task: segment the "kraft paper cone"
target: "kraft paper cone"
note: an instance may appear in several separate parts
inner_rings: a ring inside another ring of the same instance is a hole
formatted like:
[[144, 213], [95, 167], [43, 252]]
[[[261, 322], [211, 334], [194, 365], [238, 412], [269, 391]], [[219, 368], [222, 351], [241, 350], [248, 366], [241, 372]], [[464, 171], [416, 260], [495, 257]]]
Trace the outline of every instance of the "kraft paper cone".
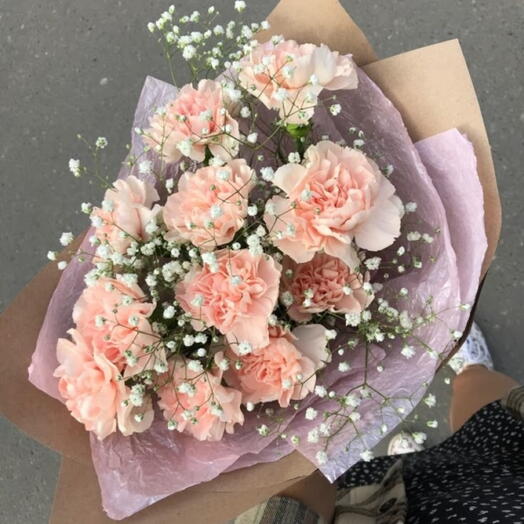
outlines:
[[[210, 482], [204, 483], [164, 499], [120, 522], [128, 524], [222, 524], [251, 507], [294, 484], [316, 469], [305, 459], [294, 454], [273, 463], [259, 465], [230, 473], [224, 474]], [[61, 464], [59, 479], [50, 520], [50, 524], [107, 524], [113, 522], [103, 511], [96, 475], [92, 464], [83, 464], [64, 458]]]
[[[474, 145], [478, 159], [479, 175], [484, 190], [486, 228], [489, 247], [484, 263], [484, 271], [488, 269], [497, 245], [501, 222], [500, 205], [489, 144], [476, 97], [462, 52], [457, 40], [427, 47], [375, 62], [375, 54], [361, 31], [336, 0], [282, 0], [269, 17], [272, 34], [280, 34], [301, 42], [324, 43], [344, 53], [352, 52], [359, 65], [369, 64], [364, 70], [383, 90], [401, 112], [413, 139], [418, 140], [454, 127], [467, 134]], [[53, 523], [101, 523], [110, 521], [102, 512], [98, 486], [89, 454], [87, 434], [81, 425], [74, 421], [62, 404], [39, 391], [27, 381], [27, 371], [49, 300], [61, 274], [51, 263], [38, 274], [0, 317], [0, 349], [5, 357], [0, 360], [0, 412], [32, 437], [64, 455], [52, 518]], [[221, 523], [313, 472], [315, 467], [296, 452], [273, 464], [263, 464], [220, 476], [216, 479], [171, 496], [126, 520], [124, 522], [168, 522], [172, 524], [199, 523]]]

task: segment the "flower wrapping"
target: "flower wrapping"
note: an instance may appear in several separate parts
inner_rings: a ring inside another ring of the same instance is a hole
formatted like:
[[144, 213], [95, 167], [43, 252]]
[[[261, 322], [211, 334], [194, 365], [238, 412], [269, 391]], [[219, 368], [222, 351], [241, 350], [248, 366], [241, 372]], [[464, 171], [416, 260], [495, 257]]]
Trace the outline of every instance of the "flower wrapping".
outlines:
[[[442, 321], [425, 327], [418, 333], [442, 358], [452, 350], [448, 325], [459, 331], [465, 327], [469, 313], [456, 308], [458, 304], [473, 303], [477, 290], [486, 243], [483, 221], [483, 199], [472, 144], [455, 129], [413, 144], [397, 110], [365, 73], [358, 70], [358, 89], [336, 92], [343, 111], [336, 119], [319, 105], [315, 120], [320, 134], [328, 133], [333, 141], [342, 136], [342, 129], [351, 126], [360, 128], [366, 136], [366, 152], [378, 154], [396, 169], [392, 179], [403, 202], [417, 201], [417, 211], [408, 219], [441, 231], [425, 249], [436, 260], [421, 271], [414, 271], [389, 279], [387, 289], [409, 289], [408, 307], [414, 314], [422, 309], [428, 296], [434, 296], [433, 308], [441, 312]], [[261, 422], [255, 414], [247, 414], [244, 426], [217, 442], [199, 442], [184, 434], [172, 435], [158, 416], [148, 432], [125, 437], [116, 433], [101, 441], [91, 437], [92, 454], [102, 493], [104, 507], [110, 518], [121, 519], [171, 494], [214, 478], [224, 472], [278, 459], [296, 449], [314, 462], [319, 447], [307, 441], [307, 436], [314, 424], [303, 416], [309, 406], [319, 411], [329, 409], [330, 399], [311, 396], [301, 403], [298, 411], [284, 411], [281, 430], [301, 438], [295, 446], [277, 436], [261, 438], [254, 429]], [[361, 383], [363, 370], [368, 369], [368, 382], [392, 399], [391, 405], [379, 411], [383, 417], [378, 417], [376, 400], [363, 401], [358, 428], [364, 439], [355, 440], [355, 429], [349, 426], [340, 431], [332, 442], [330, 457], [320, 468], [329, 479], [333, 480], [359, 459], [361, 452], [377, 443], [383, 436], [380, 428], [384, 423], [391, 429], [398, 421], [398, 408], [407, 414], [421, 397], [439, 365], [439, 359], [425, 352], [419, 352], [409, 360], [402, 358], [400, 344], [386, 352], [374, 345], [368, 353], [361, 347], [351, 354], [352, 371], [341, 377], [336, 368], [341, 358], [336, 355], [323, 376], [323, 384], [336, 391], [344, 392]], [[56, 366], [56, 342], [71, 326], [71, 311], [84, 287], [83, 277], [90, 265], [73, 261], [65, 271], [50, 303], [30, 369], [30, 381], [51, 396], [60, 398], [53, 373]], [[154, 111], [177, 93], [173, 86], [149, 77], [144, 86], [135, 115], [134, 127], [145, 127]], [[137, 155], [142, 152], [143, 142], [133, 134], [131, 154]], [[118, 176], [125, 177], [131, 173], [124, 167]], [[380, 363], [388, 372], [377, 371]]]

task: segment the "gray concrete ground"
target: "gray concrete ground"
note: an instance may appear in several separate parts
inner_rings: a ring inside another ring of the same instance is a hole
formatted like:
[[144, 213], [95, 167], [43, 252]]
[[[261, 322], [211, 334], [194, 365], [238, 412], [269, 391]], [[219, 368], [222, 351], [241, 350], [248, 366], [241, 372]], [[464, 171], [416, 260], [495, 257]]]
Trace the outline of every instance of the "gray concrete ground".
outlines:
[[[106, 158], [110, 170], [116, 171], [122, 159], [137, 98], [146, 74], [168, 79], [161, 52], [145, 28], [146, 22], [168, 6], [167, 0], [0, 0], [0, 223], [2, 227], [0, 253], [3, 276], [0, 280], [0, 309], [4, 308], [45, 262], [45, 252], [57, 246], [57, 236], [62, 230], [80, 232], [86, 225], [77, 208], [82, 200], [98, 200], [102, 189], [68, 175], [67, 161], [81, 150], [75, 138], [77, 131], [92, 139], [99, 135], [107, 136], [111, 145]], [[497, 367], [524, 382], [524, 366], [520, 339], [523, 317], [521, 297], [524, 291], [524, 272], [520, 257], [524, 253], [522, 179], [524, 110], [522, 93], [524, 78], [521, 56], [524, 45], [524, 2], [520, 0], [342, 0], [366, 33], [381, 57], [459, 36], [475, 83], [492, 144], [504, 212], [504, 227], [500, 246], [483, 293], [477, 317], [491, 345]], [[26, 437], [6, 420], [0, 420], [0, 523], [44, 523], [48, 518], [59, 461], [57, 455]], [[277, 0], [258, 0], [249, 7], [254, 19], [263, 19]], [[209, 4], [200, 0], [180, 0], [178, 8], [201, 9]], [[432, 435], [432, 441], [445, 435], [445, 405], [437, 413], [441, 429]], [[436, 416], [424, 411], [410, 426], [420, 430], [422, 421]], [[233, 0], [216, 0], [215, 5], [230, 14]], [[445, 396], [449, 394], [440, 376], [434, 387]]]

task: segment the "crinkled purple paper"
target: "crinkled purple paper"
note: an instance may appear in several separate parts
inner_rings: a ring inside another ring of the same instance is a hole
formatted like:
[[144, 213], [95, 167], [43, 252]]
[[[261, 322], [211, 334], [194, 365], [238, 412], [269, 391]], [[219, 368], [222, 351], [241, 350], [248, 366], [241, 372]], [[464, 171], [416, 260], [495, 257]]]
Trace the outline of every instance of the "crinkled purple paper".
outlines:
[[[434, 311], [447, 311], [440, 316], [447, 323], [436, 322], [418, 331], [419, 335], [442, 355], [451, 350], [449, 329], [463, 330], [469, 313], [456, 309], [460, 303], [474, 303], [482, 263], [487, 244], [483, 219], [483, 193], [477, 174], [473, 146], [455, 129], [412, 144], [399, 113], [381, 91], [363, 72], [359, 71], [359, 89], [337, 93], [337, 102], [343, 106], [343, 113], [334, 119], [320, 105], [315, 116], [315, 129], [319, 129], [317, 139], [326, 134], [334, 141], [347, 136], [348, 127], [356, 126], [365, 132], [367, 152], [383, 158], [384, 164], [392, 164], [395, 169], [392, 179], [402, 200], [418, 202], [417, 223], [421, 231], [440, 230], [433, 243], [426, 248], [426, 256], [435, 256], [435, 262], [426, 264], [421, 271], [412, 271], [388, 281], [388, 289], [409, 288], [410, 298], [403, 308], [417, 315], [429, 295], [434, 297]], [[254, 429], [261, 421], [248, 415], [245, 425], [219, 442], [200, 442], [188, 436], [167, 430], [165, 422], [158, 416], [149, 431], [127, 438], [115, 433], [101, 442], [91, 436], [92, 457], [101, 487], [104, 509], [112, 519], [122, 519], [169, 495], [214, 478], [221, 473], [263, 462], [275, 461], [293, 450], [288, 442], [279, 438], [260, 438]], [[83, 276], [90, 266], [74, 261], [65, 270], [49, 305], [29, 371], [30, 382], [57, 399], [57, 383], [52, 374], [57, 364], [55, 352], [56, 342], [72, 326], [71, 315], [73, 306], [84, 286]], [[392, 351], [373, 346], [368, 364], [368, 382], [397, 400], [394, 407], [404, 407], [406, 417], [416, 402], [422, 397], [438, 366], [438, 360], [421, 350], [410, 361], [400, 356], [400, 341]], [[358, 411], [363, 415], [358, 428], [366, 437], [348, 447], [355, 435], [351, 425], [342, 430], [330, 445], [328, 462], [319, 468], [332, 481], [357, 461], [364, 448], [370, 448], [383, 438], [379, 428], [384, 422], [392, 429], [398, 422], [398, 415], [385, 411], [378, 416], [376, 405], [366, 401]], [[313, 462], [319, 447], [307, 443], [307, 431], [319, 423], [304, 420], [304, 410], [310, 405], [321, 411], [331, 402], [310, 395], [301, 405], [300, 410], [288, 412], [281, 430], [301, 436], [301, 444], [296, 448]], [[174, 87], [148, 76], [135, 115], [134, 127], [146, 127], [149, 116], [177, 92]], [[337, 357], [322, 376], [322, 384], [343, 394], [362, 381], [365, 349], [357, 349], [351, 356], [352, 372], [343, 374], [337, 371]], [[143, 152], [141, 140], [133, 133], [131, 154], [137, 155]], [[378, 361], [385, 368], [383, 374], [376, 371]], [[130, 173], [124, 168], [118, 176], [126, 176]], [[403, 402], [402, 397], [410, 397], [410, 402]]]

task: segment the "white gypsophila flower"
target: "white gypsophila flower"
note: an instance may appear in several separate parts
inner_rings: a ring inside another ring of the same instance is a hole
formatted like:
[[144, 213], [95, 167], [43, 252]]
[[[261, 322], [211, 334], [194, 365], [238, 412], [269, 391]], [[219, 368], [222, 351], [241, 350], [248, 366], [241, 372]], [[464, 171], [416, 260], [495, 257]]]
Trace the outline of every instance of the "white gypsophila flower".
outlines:
[[327, 390], [324, 386], [318, 385], [316, 385], [314, 391], [315, 393], [318, 397], [323, 398], [327, 396]]
[[341, 111], [341, 105], [339, 104], [332, 104], [329, 109], [332, 115], [335, 116], [339, 115]]
[[47, 256], [48, 259], [52, 261], [56, 261], [57, 256], [57, 252], [55, 251], [48, 251]]
[[433, 429], [436, 429], [438, 426], [438, 421], [436, 420], [432, 420], [427, 422], [427, 426]]
[[413, 347], [409, 345], [404, 345], [402, 348], [401, 353], [405, 358], [409, 360], [410, 359], [415, 355], [415, 351]]
[[322, 465], [326, 463], [328, 459], [328, 456], [326, 452], [321, 450], [322, 451], [318, 451], [315, 456], [316, 460], [319, 465]]
[[369, 270], [375, 270], [379, 269], [381, 261], [381, 257], [374, 257], [367, 259], [364, 263]]
[[76, 159], [71, 158], [68, 164], [70, 172], [76, 177], [80, 177], [81, 176], [81, 172], [80, 161]]
[[267, 234], [267, 232], [264, 226], [261, 225], [257, 227], [257, 228], [255, 231], [256, 235], [262, 238], [263, 237]]
[[361, 314], [358, 312], [351, 312], [346, 314], [345, 315], [345, 320], [346, 326], [356, 327], [360, 324], [361, 320]]
[[308, 432], [307, 439], [308, 442], [311, 443], [318, 443], [320, 437], [318, 428], [314, 428]]
[[267, 425], [263, 424], [261, 426], [257, 427], [257, 432], [262, 436], [267, 436], [269, 433], [269, 428]]
[[300, 155], [298, 152], [290, 152], [288, 156], [288, 161], [291, 163], [300, 163], [301, 160]]
[[136, 327], [139, 325], [140, 321], [139, 317], [136, 315], [130, 315], [128, 319], [128, 322], [130, 326]]
[[292, 293], [288, 291], [285, 291], [285, 292], [281, 294], [281, 300], [284, 305], [284, 306], [288, 307], [292, 305], [294, 301]]
[[344, 396], [342, 400], [343, 400], [344, 405], [355, 408], [359, 406], [360, 404], [360, 400], [356, 395], [352, 394], [348, 394]]
[[72, 233], [70, 232], [64, 232], [60, 237], [59, 242], [60, 240], [60, 244], [64, 246], [68, 246], [74, 239], [74, 237]]
[[258, 134], [255, 132], [251, 133], [247, 136], [247, 142], [252, 144], [256, 144], [258, 138]]
[[431, 394], [430, 394], [425, 397], [424, 402], [428, 407], [433, 408], [436, 404], [436, 399], [435, 395]]
[[238, 344], [238, 353], [242, 356], [249, 354], [252, 352], [252, 346], [249, 342], [245, 341], [243, 341]]
[[371, 391], [367, 386], [363, 386], [360, 390], [360, 394], [362, 398], [369, 398], [371, 395]]
[[154, 254], [156, 247], [154, 243], [150, 242], [141, 246], [140, 251], [143, 255], [147, 256], [151, 256]]
[[399, 322], [401, 327], [407, 330], [411, 329], [413, 326], [413, 324], [411, 320], [407, 311], [402, 311], [399, 316]]
[[458, 340], [462, 337], [463, 333], [461, 331], [455, 330], [451, 332], [451, 334], [454, 340]]
[[223, 409], [220, 405], [215, 402], [211, 402], [211, 407], [210, 411], [213, 415], [218, 417], [222, 416], [223, 413]]
[[218, 366], [222, 371], [226, 371], [229, 369], [230, 365], [230, 362], [226, 357], [219, 362]]
[[210, 67], [214, 70], [215, 70], [219, 67], [220, 63], [220, 62], [217, 58], [213, 57], [209, 57], [207, 60], [208, 63]]
[[176, 311], [174, 307], [171, 305], [164, 309], [163, 314], [163, 318], [167, 319], [171, 319], [174, 318], [175, 314]]
[[352, 412], [349, 416], [350, 420], [355, 423], [356, 422], [358, 422], [361, 418], [361, 417], [360, 413], [356, 412]]
[[202, 363], [198, 360], [189, 360], [187, 364], [187, 368], [191, 371], [199, 373], [203, 371], [203, 367]]
[[260, 170], [262, 177], [264, 180], [269, 182], [273, 180], [274, 178], [274, 169], [271, 167], [264, 167], [260, 169]]
[[195, 337], [195, 342], [200, 344], [204, 344], [207, 342], [208, 338], [208, 336], [204, 333], [198, 333]]
[[258, 208], [257, 208], [256, 204], [251, 204], [253, 205], [248, 206], [247, 211], [248, 215], [252, 217], [256, 216], [258, 212]]
[[367, 462], [371, 461], [374, 457], [374, 455], [372, 451], [370, 450], [366, 450], [360, 454], [360, 458], [364, 461]]
[[417, 241], [421, 239], [422, 235], [417, 231], [413, 231], [415, 232], [409, 232], [407, 235], [407, 240], [411, 242]]
[[145, 228], [145, 232], [149, 234], [153, 234], [154, 233], [159, 229], [158, 225], [155, 220], [156, 219], [153, 219], [146, 224]]
[[297, 445], [300, 443], [300, 439], [297, 435], [293, 435], [292, 437], [291, 435], [290, 441], [292, 444], [296, 446]]
[[207, 252], [202, 254], [202, 259], [203, 263], [207, 265], [212, 266], [217, 264], [216, 255], [211, 252]]
[[104, 223], [103, 219], [100, 216], [96, 215], [91, 215], [90, 220], [93, 227], [98, 228], [102, 227]]
[[85, 202], [81, 204], [81, 209], [82, 213], [86, 214], [90, 214], [92, 211], [93, 207], [91, 203]]
[[202, 42], [203, 38], [203, 34], [201, 32], [197, 31], [192, 31], [190, 35], [192, 40], [194, 43], [198, 43]]
[[178, 387], [178, 391], [183, 394], [187, 394], [189, 397], [193, 397], [195, 395], [196, 391], [196, 386], [192, 383], [186, 382], [182, 382]]
[[240, 111], [240, 113], [241, 117], [245, 118], [249, 118], [251, 115], [251, 111], [249, 107], [247, 106], [243, 106]]
[[276, 210], [275, 205], [273, 202], [267, 201], [265, 207], [265, 212], [270, 216], [275, 216], [276, 214]]
[[312, 191], [306, 188], [306, 189], [303, 190], [300, 195], [301, 200], [306, 202], [310, 200], [313, 194]]
[[416, 211], [417, 209], [417, 203], [413, 202], [409, 202], [404, 205], [404, 209], [406, 213], [411, 213]]
[[[325, 330], [325, 335], [327, 340], [332, 340], [336, 339], [337, 335], [337, 331], [333, 329], [329, 330]], [[311, 295], [310, 299], [313, 295], [313, 290], [309, 290], [311, 291]]]
[[311, 421], [315, 419], [318, 415], [318, 411], [311, 407], [310, 407], [306, 409], [305, 416], [306, 419]]
[[146, 175], [150, 174], [152, 170], [152, 162], [149, 160], [144, 160], [140, 162], [139, 161], [138, 167], [139, 173]]
[[154, 287], [156, 287], [158, 283], [157, 277], [153, 274], [148, 274], [145, 279], [146, 284], [151, 288]]
[[224, 28], [222, 25], [218, 24], [213, 28], [213, 32], [216, 36], [220, 36], [224, 34], [225, 32]]
[[152, 33], [156, 30], [156, 26], [153, 22], [149, 22], [147, 25], [148, 30]]
[[243, 0], [235, 0], [234, 7], [236, 11], [241, 12], [245, 10], [246, 6], [246, 2]]
[[217, 171], [217, 178], [222, 181], [226, 181], [230, 179], [231, 175], [230, 171], [226, 169], [221, 169]]
[[424, 444], [424, 443], [427, 439], [427, 434], [423, 432], [415, 432], [411, 434], [415, 442], [420, 445]]
[[338, 366], [338, 370], [341, 372], [346, 372], [350, 370], [351, 368], [351, 366], [346, 362], [340, 362]]
[[154, 365], [154, 370], [158, 373], [165, 373], [168, 369], [167, 363], [162, 360], [159, 360], [157, 359]]
[[403, 287], [399, 291], [399, 295], [403, 297], [408, 296], [409, 292], [408, 289]]
[[105, 149], [103, 148], [107, 147], [108, 143], [107, 139], [104, 137], [98, 137], [95, 143], [96, 148], [101, 149]]
[[433, 243], [434, 239], [433, 237], [426, 233], [425, 232], [422, 236], [423, 241], [429, 244]]
[[281, 384], [283, 389], [286, 390], [292, 389], [293, 383], [290, 378], [287, 378], [283, 380]]
[[189, 334], [188, 334], [184, 336], [183, 341], [184, 346], [188, 347], [193, 345], [195, 342], [194, 336]]
[[143, 404], [144, 397], [145, 393], [145, 386], [142, 384], [137, 384], [133, 386], [132, 385], [129, 398], [130, 402], [135, 406], [142, 406]]
[[247, 402], [246, 404], [246, 408], [248, 412], [252, 412], [254, 410], [255, 406], [256, 405], [252, 402]]
[[236, 286], [242, 283], [243, 281], [242, 277], [238, 275], [233, 275], [230, 280], [233, 285]]
[[214, 204], [213, 206], [212, 204], [210, 211], [210, 215], [212, 219], [216, 219], [223, 215], [223, 211], [222, 207], [218, 204]]

